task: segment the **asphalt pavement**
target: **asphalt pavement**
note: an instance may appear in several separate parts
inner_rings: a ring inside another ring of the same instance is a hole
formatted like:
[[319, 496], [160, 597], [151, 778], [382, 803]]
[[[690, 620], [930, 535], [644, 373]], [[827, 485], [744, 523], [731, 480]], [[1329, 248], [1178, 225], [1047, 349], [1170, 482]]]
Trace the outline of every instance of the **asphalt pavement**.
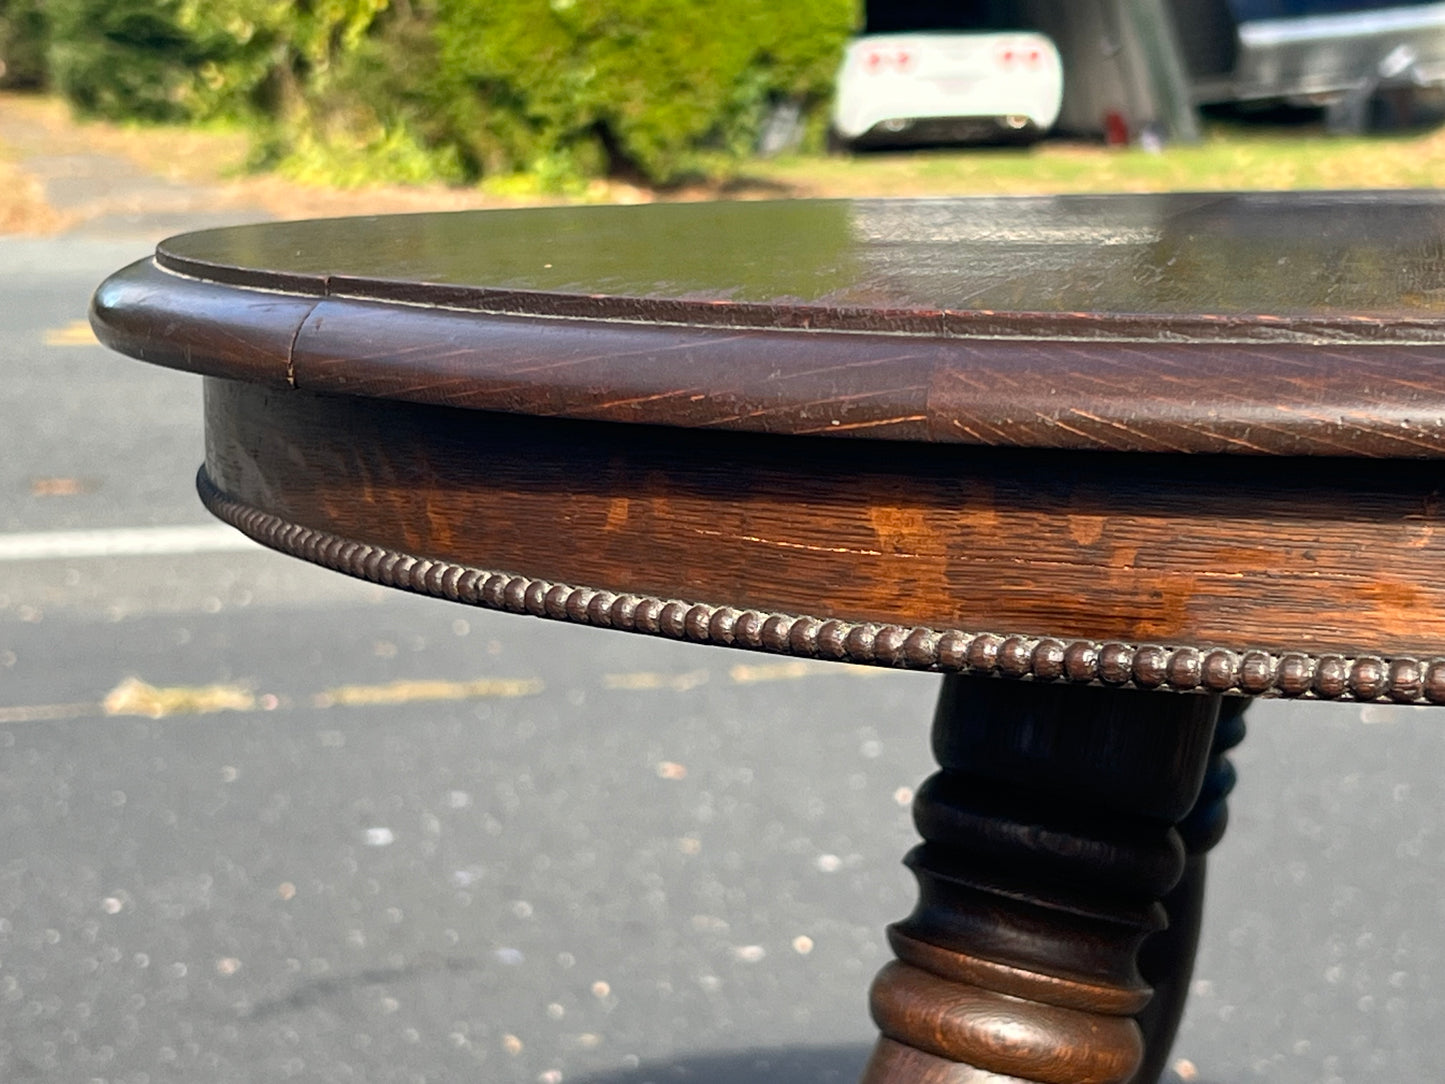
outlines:
[[[931, 768], [926, 732], [937, 678], [779, 660], [494, 614], [385, 591], [266, 552], [207, 524], [192, 487], [201, 447], [198, 381], [107, 354], [80, 325], [95, 282], [154, 242], [146, 224], [108, 221], [59, 239], [0, 239], [0, 1082], [480, 1081], [603, 1084], [851, 1081], [872, 1044], [866, 985], [888, 956], [881, 930], [912, 907], [913, 887], [899, 860], [914, 840], [906, 803]], [[1252, 707], [1228, 837], [1214, 854], [1204, 942], [1173, 1072], [1201, 1084], [1440, 1081], [1445, 1053], [1444, 715], [1420, 709], [1266, 703]]]

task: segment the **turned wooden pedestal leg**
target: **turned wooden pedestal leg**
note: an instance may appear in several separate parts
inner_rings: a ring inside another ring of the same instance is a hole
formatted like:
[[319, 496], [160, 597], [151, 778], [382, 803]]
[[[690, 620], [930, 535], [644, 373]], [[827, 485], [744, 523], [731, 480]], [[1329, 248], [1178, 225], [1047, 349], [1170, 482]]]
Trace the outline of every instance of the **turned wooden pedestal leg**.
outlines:
[[1244, 712], [1250, 701], [1245, 698], [1229, 698], [1222, 701], [1209, 762], [1201, 792], [1192, 810], [1177, 827], [1186, 850], [1186, 867], [1180, 882], [1163, 900], [1169, 927], [1145, 940], [1138, 963], [1142, 977], [1153, 990], [1153, 996], [1137, 1017], [1145, 1043], [1144, 1060], [1135, 1077], [1136, 1084], [1153, 1084], [1164, 1070], [1187, 998], [1203, 915], [1206, 881], [1207, 852], [1222, 838], [1228, 823], [1227, 798], [1235, 783], [1235, 773], [1225, 754], [1245, 737]]
[[[920, 899], [914, 914], [888, 931], [897, 960], [885, 967], [874, 982], [871, 1011], [882, 1033], [863, 1084], [1004, 1084], [1010, 1080], [1054, 1084], [1125, 1084], [1161, 1065], [1187, 989], [1202, 895], [1203, 852], [1223, 828], [1222, 800], [1232, 778], [1215, 741], [1221, 698], [952, 676], [945, 679], [934, 725], [934, 752], [943, 769], [923, 784], [915, 804], [915, 820], [924, 841], [906, 860], [920, 882]], [[1166, 902], [1179, 913], [1176, 934], [1146, 956], [1166, 996], [1150, 1011], [1151, 988], [1140, 973], [1140, 950], [1149, 936], [1168, 928]], [[1229, 745], [1239, 714], [1231, 704], [1220, 740]]]

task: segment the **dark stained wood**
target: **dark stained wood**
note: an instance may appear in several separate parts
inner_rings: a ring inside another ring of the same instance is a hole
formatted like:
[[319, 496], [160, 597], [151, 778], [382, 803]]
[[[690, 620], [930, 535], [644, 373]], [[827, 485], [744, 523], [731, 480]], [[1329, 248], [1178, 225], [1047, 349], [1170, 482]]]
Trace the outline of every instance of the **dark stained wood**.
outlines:
[[[993, 450], [893, 442], [859, 445], [529, 419], [348, 397], [309, 395], [214, 379], [207, 384], [208, 474], [224, 494], [295, 523], [414, 555], [614, 591], [817, 617], [1047, 637], [1328, 653], [1434, 653], [1445, 643], [1441, 469], [1430, 463], [1399, 463], [1384, 472], [1362, 461], [1279, 460], [1274, 470], [1240, 473], [1226, 457], [1138, 457]], [[1276, 659], [1259, 691], [1312, 692], [1314, 680], [1280, 688]], [[1153, 684], [1169, 681], [1166, 652], [1158, 656]], [[1140, 656], [1122, 674], [1150, 683]]]
[[866, 1084], [1145, 1084], [1162, 1066], [1186, 995], [1202, 907], [1206, 853], [1223, 831], [1242, 701], [1220, 692], [1445, 703], [1445, 193], [1418, 192], [868, 201], [561, 209], [264, 225], [175, 237], [98, 289], [91, 316], [101, 340], [128, 354], [207, 376], [203, 500], [219, 515], [270, 546], [378, 583], [504, 610], [729, 646], [947, 672], [934, 730], [941, 771], [918, 791], [917, 909], [888, 935], [897, 958], [875, 981], [871, 1006], [882, 1031]]
[[920, 969], [896, 961], [886, 966], [876, 979], [872, 991], [873, 1018], [885, 1036], [946, 1061], [952, 1061], [1048, 1084], [1119, 1084], [1128, 1079], [1142, 1054], [1140, 1036], [1132, 1021], [1038, 1004], [1021, 1004], [1018, 999], [962, 983], [948, 982]]
[[1202, 925], [1205, 899], [1207, 852], [1222, 839], [1228, 819], [1226, 799], [1235, 784], [1235, 773], [1225, 754], [1245, 738], [1244, 712], [1250, 701], [1234, 697], [1222, 700], [1209, 764], [1201, 791], [1193, 809], [1177, 827], [1186, 851], [1185, 871], [1178, 884], [1162, 900], [1169, 926], [1145, 940], [1138, 963], [1141, 975], [1154, 992], [1148, 1004], [1136, 1015], [1145, 1043], [1145, 1056], [1136, 1074], [1134, 1084], [1153, 1084], [1161, 1078], [1185, 1007]]
[[151, 363], [205, 375], [218, 375], [281, 387], [291, 383], [290, 352], [298, 328], [317, 301], [277, 292], [221, 290], [212, 285], [160, 271], [148, 260], [110, 276], [97, 290], [91, 305], [91, 321], [109, 347]]
[[1410, 341], [1441, 332], [1441, 309], [1432, 293], [1445, 284], [1441, 239], [1445, 234], [1445, 201], [1433, 192], [1239, 193], [929, 200], [794, 201], [468, 212], [257, 225], [189, 234], [160, 244], [158, 261], [177, 273], [217, 282], [503, 312], [745, 327], [788, 326], [935, 333], [952, 317], [959, 332], [1037, 338], [1109, 330], [1110, 336], [1283, 339], [1333, 337]]
[[864, 1082], [889, 1082], [893, 1084], [1027, 1084], [1018, 1078], [989, 1072], [927, 1053], [883, 1037], [877, 1043], [862, 1078]]
[[[263, 225], [202, 233], [164, 242], [154, 262], [125, 270], [98, 292], [92, 317], [104, 342], [176, 367], [245, 379], [289, 380], [300, 388], [491, 410], [659, 425], [1023, 447], [1328, 456], [1435, 457], [1445, 453], [1445, 198], [1435, 193], [1065, 197], [1042, 200], [879, 201], [558, 209]], [[239, 344], [208, 315], [233, 305], [266, 322], [262, 341]]]
[[[914, 817], [924, 841], [907, 859], [919, 882], [920, 900], [912, 916], [889, 931], [898, 960], [885, 967], [873, 985], [872, 1012], [886, 1041], [979, 1070], [1050, 1084], [1121, 1084], [1133, 1080], [1145, 1058], [1144, 1035], [1134, 1017], [1147, 1005], [1151, 991], [1136, 966], [1142, 942], [1167, 924], [1161, 901], [1175, 888], [1186, 868], [1186, 847], [1175, 825], [1189, 814], [1205, 778], [1220, 700], [1206, 697], [1156, 697], [1129, 691], [946, 677], [934, 724], [934, 749], [942, 768], [917, 794]], [[902, 1081], [904, 1057], [891, 1047], [879, 1054], [864, 1084]], [[1172, 1020], [1151, 1025], [1167, 1041]]]
[[396, 306], [327, 300], [318, 305], [296, 335], [294, 365], [298, 385], [312, 390], [525, 414], [698, 428], [740, 429], [753, 432], [822, 433], [925, 441], [929, 436], [928, 401], [935, 351], [928, 342], [882, 335], [836, 336], [845, 349], [826, 361], [818, 355], [818, 335], [748, 331], [719, 334], [718, 329], [512, 316], [500, 317], [458, 312], [428, 314], [424, 330], [412, 320], [398, 319]]

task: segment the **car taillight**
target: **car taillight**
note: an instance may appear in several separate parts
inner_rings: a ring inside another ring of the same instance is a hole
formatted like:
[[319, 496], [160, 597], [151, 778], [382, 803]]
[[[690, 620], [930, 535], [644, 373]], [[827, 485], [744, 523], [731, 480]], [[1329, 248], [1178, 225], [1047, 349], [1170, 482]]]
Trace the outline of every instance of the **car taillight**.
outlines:
[[1045, 59], [1042, 49], [1036, 46], [1026, 46], [1013, 43], [1001, 44], [995, 51], [996, 64], [1008, 71], [1023, 66], [1033, 69], [1039, 68]]
[[886, 51], [872, 50], [863, 55], [862, 61], [865, 69], [869, 74], [877, 74], [890, 68], [901, 73], [909, 71], [915, 64], [916, 57], [911, 51], [899, 49], [895, 51]]

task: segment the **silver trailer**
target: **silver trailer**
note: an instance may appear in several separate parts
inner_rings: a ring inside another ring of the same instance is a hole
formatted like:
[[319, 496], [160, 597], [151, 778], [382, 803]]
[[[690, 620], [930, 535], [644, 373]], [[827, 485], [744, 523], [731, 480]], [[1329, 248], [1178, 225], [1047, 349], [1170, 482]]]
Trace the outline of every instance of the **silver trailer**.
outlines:
[[1193, 100], [1199, 105], [1268, 102], [1324, 107], [1332, 127], [1358, 131], [1370, 126], [1372, 102], [1383, 99], [1405, 113], [1418, 92], [1445, 88], [1445, 3], [1346, 3], [1322, 0], [1171, 0], [1177, 33], [1191, 85]]

